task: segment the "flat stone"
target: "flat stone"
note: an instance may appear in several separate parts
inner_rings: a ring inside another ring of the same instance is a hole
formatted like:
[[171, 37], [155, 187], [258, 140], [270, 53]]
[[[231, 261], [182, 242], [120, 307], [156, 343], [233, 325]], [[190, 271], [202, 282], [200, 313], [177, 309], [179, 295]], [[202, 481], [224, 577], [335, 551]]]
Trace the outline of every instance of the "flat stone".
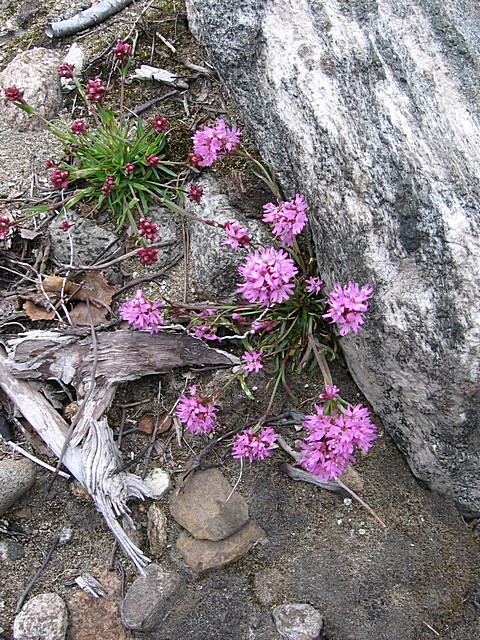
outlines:
[[24, 458], [18, 459], [7, 459], [0, 460], [0, 515], [4, 513], [24, 495], [32, 487], [35, 482], [37, 471], [36, 465]]
[[308, 604], [299, 603], [293, 604], [284, 604], [274, 608], [272, 614], [278, 631], [282, 637], [288, 640], [317, 640], [323, 627], [323, 620], [321, 615], [315, 608]]
[[151, 631], [160, 623], [179, 594], [184, 583], [183, 579], [176, 573], [168, 570], [157, 564], [151, 564], [146, 569], [146, 576], [137, 578], [129, 589], [121, 606], [121, 616], [122, 624], [127, 628], [134, 631]]
[[14, 640], [32, 640], [36, 639], [45, 640], [65, 640], [68, 623], [68, 617], [67, 608], [61, 597], [53, 593], [45, 593], [37, 596], [28, 601], [21, 611], [16, 617], [14, 622], [13, 633]]
[[181, 255], [182, 249], [182, 244], [179, 240], [174, 214], [167, 209], [162, 207], [153, 205], [149, 209], [147, 219], [153, 222], [157, 225], [157, 234], [159, 242], [169, 242], [173, 243], [164, 247], [158, 247], [157, 251], [158, 259], [155, 266], [160, 269], [169, 264]]
[[149, 472], [145, 478], [144, 482], [150, 490], [150, 497], [155, 500], [159, 500], [171, 489], [171, 483], [169, 474], [165, 471], [159, 468], [156, 468]]
[[147, 514], [147, 533], [151, 555], [156, 556], [162, 555], [166, 548], [167, 542], [166, 520], [163, 508], [154, 502], [150, 507]]
[[[70, 228], [73, 246], [73, 263], [89, 265], [94, 263], [98, 260], [105, 261], [112, 257], [114, 252], [120, 245], [118, 238], [113, 232], [100, 226], [91, 220], [82, 218], [71, 212], [68, 217], [69, 222], [74, 225]], [[59, 262], [68, 264], [70, 260], [70, 244], [66, 233], [58, 227], [66, 220], [61, 215], [49, 225], [49, 231], [53, 257]]]
[[243, 497], [237, 492], [232, 493], [232, 487], [228, 481], [218, 469], [210, 469], [196, 472], [187, 480], [183, 493], [170, 495], [170, 509], [172, 517], [195, 538], [216, 541], [224, 539], [230, 536], [240, 529], [249, 520], [248, 507]]
[[0, 559], [1, 559], [7, 562], [15, 562], [21, 559], [25, 556], [25, 551], [21, 544], [13, 540], [5, 539], [0, 541]]
[[107, 596], [95, 599], [83, 591], [77, 591], [68, 602], [68, 607], [70, 615], [69, 634], [69, 640], [126, 640], [126, 632], [121, 623], [120, 616], [120, 605], [122, 597], [122, 590], [121, 581], [117, 573], [104, 570], [94, 571], [95, 577], [101, 584], [107, 593]]
[[194, 538], [184, 531], [181, 532], [177, 540], [177, 547], [192, 570], [199, 573], [210, 569], [221, 568], [237, 560], [245, 555], [256, 542], [266, 538], [266, 532], [252, 519], [233, 535], [220, 541], [200, 540]]

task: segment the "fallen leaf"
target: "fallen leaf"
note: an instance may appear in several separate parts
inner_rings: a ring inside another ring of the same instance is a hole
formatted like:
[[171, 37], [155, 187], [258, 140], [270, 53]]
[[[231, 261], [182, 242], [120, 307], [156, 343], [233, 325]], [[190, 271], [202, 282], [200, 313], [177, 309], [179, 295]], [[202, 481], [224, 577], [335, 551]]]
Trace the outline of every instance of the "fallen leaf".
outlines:
[[43, 320], [51, 320], [55, 318], [55, 311], [51, 309], [47, 309], [43, 306], [34, 303], [33, 301], [28, 300], [23, 304], [23, 308], [30, 319], [34, 321]]
[[158, 422], [159, 428], [158, 426], [157, 434], [163, 433], [167, 431], [171, 426], [172, 420], [168, 413], [164, 412], [159, 415], [152, 413], [147, 413], [142, 416], [138, 423], [137, 428], [140, 431], [151, 435], [155, 428], [155, 426]]
[[48, 293], [56, 293], [59, 297], [63, 290], [64, 295], [72, 293], [77, 287], [72, 283], [67, 280], [63, 277], [57, 276], [48, 276], [43, 279], [41, 288], [39, 284], [37, 284], [37, 290], [42, 293], [42, 289]]
[[89, 311], [88, 306], [86, 302], [78, 302], [75, 306], [69, 313], [70, 318], [76, 326], [90, 326], [90, 313], [91, 312], [92, 321], [94, 326], [102, 324], [105, 322], [108, 311], [105, 307], [100, 308], [90, 304], [90, 312]]
[[31, 240], [35, 239], [39, 234], [40, 236], [40, 232], [35, 230], [23, 228], [20, 229], [20, 234], [22, 238], [27, 240]]
[[71, 284], [76, 288], [69, 299], [73, 300], [86, 301], [87, 299], [94, 305], [98, 307], [107, 307], [109, 310], [115, 290], [115, 287], [110, 286], [105, 278], [101, 273], [95, 272], [88, 272]]

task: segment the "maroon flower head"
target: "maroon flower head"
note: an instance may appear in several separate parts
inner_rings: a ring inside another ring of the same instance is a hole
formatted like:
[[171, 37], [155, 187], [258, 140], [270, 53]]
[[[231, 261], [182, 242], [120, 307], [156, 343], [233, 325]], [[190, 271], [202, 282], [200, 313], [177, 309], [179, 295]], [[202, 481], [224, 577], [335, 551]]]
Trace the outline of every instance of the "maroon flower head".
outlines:
[[140, 249], [137, 251], [141, 264], [148, 266], [154, 264], [158, 259], [157, 252], [156, 248], [149, 247], [149, 248]]
[[133, 164], [129, 163], [128, 163], [124, 166], [124, 170], [127, 175], [131, 175], [133, 174], [135, 170], [135, 166]]
[[11, 102], [16, 102], [22, 104], [26, 104], [26, 101], [24, 99], [24, 92], [20, 90], [15, 86], [12, 86], [5, 89], [4, 91], [6, 99]]
[[77, 120], [71, 125], [71, 130], [74, 135], [78, 135], [85, 132], [88, 128], [88, 124], [83, 121], [79, 120]]
[[74, 65], [63, 62], [59, 68], [57, 70], [58, 75], [63, 78], [73, 78]]
[[192, 152], [188, 154], [188, 160], [189, 164], [193, 167], [197, 167], [201, 165], [200, 164], [202, 160], [201, 156], [198, 155]]
[[164, 117], [156, 115], [152, 123], [152, 127], [159, 133], [163, 132], [167, 132], [169, 129], [169, 124], [168, 120]]
[[57, 165], [51, 160], [47, 160], [44, 164], [44, 168], [48, 170], [48, 169], [52, 169], [56, 167]]
[[12, 222], [9, 217], [4, 216], [6, 217], [0, 217], [0, 240], [3, 240], [7, 238], [10, 233], [11, 228], [12, 226]]
[[146, 162], [151, 166], [156, 166], [158, 165], [159, 159], [157, 155], [152, 154], [152, 155], [146, 157]]
[[112, 176], [108, 176], [105, 181], [105, 184], [109, 186], [111, 186], [115, 185], [115, 178]]
[[109, 194], [111, 190], [111, 186], [109, 184], [105, 184], [101, 189], [101, 190], [104, 195], [108, 195]]
[[96, 79], [88, 81], [86, 88], [86, 98], [92, 103], [97, 103], [101, 104], [105, 97], [106, 93], [108, 89], [102, 82], [98, 77]]
[[55, 188], [60, 189], [66, 189], [68, 186], [69, 172], [60, 169], [56, 169], [50, 173], [49, 177], [52, 184]]
[[153, 222], [149, 221], [145, 219], [140, 219], [139, 224], [139, 234], [145, 237], [148, 241], [155, 242], [157, 239], [157, 225]]
[[195, 202], [200, 203], [201, 196], [203, 195], [203, 189], [194, 184], [194, 185], [191, 186], [188, 196], [188, 198], [191, 202]]
[[74, 226], [66, 221], [65, 221], [61, 224], [60, 224], [58, 228], [63, 231], [66, 233], [71, 226]]
[[113, 47], [112, 51], [119, 61], [124, 62], [125, 58], [129, 56], [132, 50], [131, 46], [120, 39], [118, 39], [115, 46]]

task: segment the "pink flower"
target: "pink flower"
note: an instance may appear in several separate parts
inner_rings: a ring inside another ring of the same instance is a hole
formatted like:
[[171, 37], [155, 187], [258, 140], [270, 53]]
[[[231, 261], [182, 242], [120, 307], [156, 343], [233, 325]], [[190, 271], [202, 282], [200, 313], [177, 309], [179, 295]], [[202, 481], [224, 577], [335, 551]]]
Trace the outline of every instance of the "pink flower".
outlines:
[[183, 395], [180, 398], [176, 410], [176, 414], [181, 423], [185, 424], [187, 429], [194, 434], [203, 433], [207, 434], [214, 431], [217, 418], [216, 413], [217, 409], [212, 403], [210, 398], [205, 398], [197, 395], [196, 386], [192, 385], [189, 389], [190, 397]]
[[124, 42], [120, 39], [118, 39], [115, 46], [112, 49], [113, 54], [122, 62], [124, 62], [125, 58], [130, 55], [132, 49], [130, 45]]
[[153, 129], [159, 133], [166, 132], [169, 130], [169, 123], [167, 119], [158, 115], [156, 115], [153, 120], [152, 125]]
[[70, 172], [58, 169], [56, 169], [50, 173], [49, 178], [54, 188], [61, 189], [66, 189], [68, 186], [69, 173]]
[[88, 81], [86, 88], [86, 99], [93, 103], [97, 103], [101, 104], [105, 97], [107, 90], [108, 90], [106, 86], [102, 84], [102, 81], [98, 78]]
[[368, 309], [368, 305], [367, 301], [373, 296], [373, 289], [367, 284], [360, 289], [358, 284], [349, 282], [347, 286], [342, 288], [341, 284], [334, 284], [334, 288], [329, 294], [329, 298], [327, 302], [330, 308], [328, 312], [321, 317], [331, 320], [332, 323], [336, 323], [340, 325], [339, 333], [342, 337], [346, 335], [351, 331], [357, 333], [364, 322], [362, 314]]
[[59, 76], [63, 78], [73, 78], [74, 65], [63, 62], [59, 68], [57, 70]]
[[275, 327], [276, 323], [271, 320], [266, 320], [264, 321], [253, 321], [251, 324], [251, 328], [254, 333], [256, 333], [260, 331], [264, 331], [268, 332], [270, 331]]
[[156, 223], [147, 220], [142, 218], [139, 222], [139, 234], [144, 237], [151, 242], [155, 242], [158, 238], [157, 233], [157, 227]]
[[131, 163], [127, 163], [124, 167], [124, 170], [127, 175], [131, 175], [133, 174], [135, 170], [135, 166]]
[[320, 398], [324, 400], [335, 400], [339, 392], [339, 388], [334, 385], [330, 384], [327, 384], [325, 388], [325, 392], [324, 392], [320, 394]]
[[260, 352], [252, 351], [251, 353], [246, 350], [242, 356], [243, 366], [243, 370], [249, 372], [257, 372], [263, 368], [263, 356]]
[[242, 458], [247, 458], [251, 464], [255, 458], [257, 460], [262, 460], [272, 455], [271, 451], [275, 448], [274, 444], [278, 437], [271, 427], [267, 427], [255, 434], [252, 427], [237, 436], [232, 447], [232, 456], [237, 459]]
[[337, 402], [329, 413], [325, 414], [323, 406], [315, 405], [316, 413], [305, 417], [303, 425], [310, 433], [300, 445], [302, 451], [301, 466], [310, 472], [322, 481], [327, 481], [342, 474], [350, 463], [355, 461], [353, 454], [355, 446], [367, 452], [375, 438], [376, 427], [370, 421], [368, 409], [359, 404], [353, 407], [349, 405], [343, 409]]
[[159, 310], [163, 306], [159, 303], [150, 301], [145, 298], [140, 288], [133, 299], [123, 304], [119, 308], [119, 312], [120, 316], [136, 329], [143, 330], [148, 330], [151, 334], [159, 332], [159, 325], [165, 324], [163, 319]]
[[22, 104], [26, 104], [24, 97], [24, 91], [19, 90], [16, 86], [12, 86], [4, 89], [4, 93], [7, 100], [11, 102], [16, 102]]
[[217, 119], [215, 127], [205, 127], [201, 130], [197, 130], [192, 137], [194, 144], [194, 153], [202, 159], [197, 166], [207, 167], [211, 165], [217, 158], [221, 158], [234, 152], [240, 142], [239, 137], [241, 134], [241, 129], [227, 128], [223, 119]]
[[188, 154], [188, 160], [189, 164], [193, 167], [196, 167], [201, 166], [202, 158], [202, 157], [192, 152]]
[[264, 205], [264, 212], [263, 221], [272, 223], [274, 235], [280, 238], [281, 242], [286, 246], [293, 246], [293, 237], [301, 232], [308, 219], [304, 212], [308, 207], [303, 200], [303, 196], [296, 194], [295, 199], [287, 202], [281, 203], [277, 206], [271, 203]]
[[71, 126], [71, 130], [74, 135], [78, 135], [85, 132], [88, 128], [88, 124], [80, 120], [76, 120]]
[[203, 189], [194, 184], [190, 187], [190, 190], [188, 194], [188, 198], [191, 202], [195, 202], [200, 203], [201, 197], [203, 194]]
[[306, 291], [309, 293], [314, 293], [317, 295], [319, 294], [324, 283], [317, 277], [312, 276], [305, 280], [306, 287]]
[[146, 265], [144, 266], [149, 266], [153, 264], [158, 261], [157, 249], [152, 247], [148, 247], [146, 248], [140, 249], [137, 251], [141, 264]]
[[228, 222], [224, 225], [224, 229], [227, 235], [227, 239], [222, 242], [222, 244], [229, 244], [235, 252], [237, 251], [239, 246], [246, 249], [249, 248], [252, 237], [248, 232], [248, 229], [233, 220]]
[[0, 240], [4, 240], [11, 234], [12, 230], [13, 222], [9, 215], [0, 217]]
[[159, 162], [159, 157], [153, 154], [151, 155], [146, 157], [146, 162], [151, 166], [157, 166]]
[[277, 251], [273, 248], [263, 249], [261, 253], [257, 250], [253, 253], [248, 254], [244, 266], [239, 267], [239, 273], [246, 279], [245, 283], [238, 285], [237, 290], [251, 303], [258, 303], [263, 306], [267, 307], [273, 304], [285, 301], [292, 295], [295, 285], [290, 281], [298, 272], [292, 259], [282, 250]]
[[190, 334], [197, 338], [205, 340], [217, 340], [218, 338], [216, 334], [216, 328], [203, 324], [198, 326], [193, 325], [187, 330]]

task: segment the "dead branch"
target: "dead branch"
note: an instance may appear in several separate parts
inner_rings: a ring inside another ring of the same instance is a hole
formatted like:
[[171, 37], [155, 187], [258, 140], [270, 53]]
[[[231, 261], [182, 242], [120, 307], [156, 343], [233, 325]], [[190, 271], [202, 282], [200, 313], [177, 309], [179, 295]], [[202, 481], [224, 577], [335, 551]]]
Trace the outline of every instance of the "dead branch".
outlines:
[[77, 14], [69, 19], [50, 24], [45, 31], [46, 35], [51, 38], [59, 38], [74, 34], [101, 23], [111, 16], [119, 12], [131, 4], [133, 0], [103, 0], [103, 1]]

